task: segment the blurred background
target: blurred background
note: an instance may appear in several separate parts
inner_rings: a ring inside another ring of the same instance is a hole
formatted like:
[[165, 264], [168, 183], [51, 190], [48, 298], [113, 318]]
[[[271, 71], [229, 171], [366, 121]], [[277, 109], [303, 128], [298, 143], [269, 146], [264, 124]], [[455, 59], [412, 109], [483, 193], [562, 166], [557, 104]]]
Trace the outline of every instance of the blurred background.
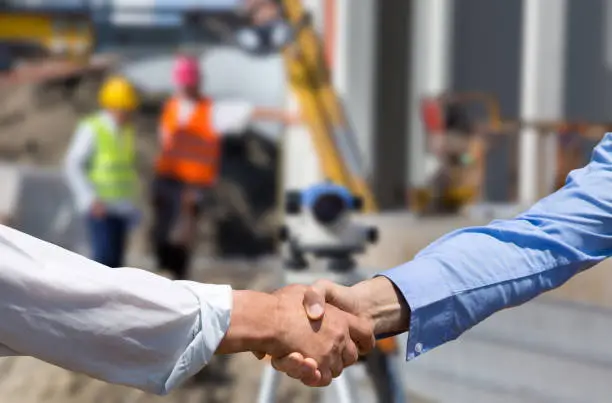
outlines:
[[[198, 55], [204, 74], [203, 91], [215, 100], [240, 99], [256, 105], [280, 109], [301, 116], [299, 124], [254, 123], [240, 136], [224, 137], [220, 184], [215, 189], [215, 200], [198, 232], [197, 255], [189, 276], [198, 281], [230, 283], [237, 288], [273, 289], [279, 274], [277, 230], [282, 222], [282, 192], [332, 179], [364, 197], [366, 212], [357, 219], [380, 227], [380, 242], [360, 257], [361, 266], [373, 274], [406, 261], [427, 244], [453, 229], [509, 217], [562, 186], [568, 172], [587, 163], [592, 149], [612, 125], [609, 115], [612, 93], [612, 0], [539, 0], [505, 1], [473, 0], [261, 0], [266, 6], [253, 8], [244, 0], [0, 0], [0, 219], [16, 228], [83, 254], [90, 254], [83, 218], [77, 213], [61, 166], [79, 120], [97, 110], [98, 90], [105, 76], [119, 72], [136, 85], [142, 102], [136, 118], [139, 177], [145, 194], [153, 175], [154, 160], [159, 149], [158, 124], [162, 104], [172, 93], [171, 66], [178, 50]], [[612, 395], [612, 351], [607, 340], [612, 327], [612, 276], [605, 262], [562, 287], [522, 307], [498, 314], [457, 340], [401, 367], [408, 402], [609, 402]], [[165, 399], [108, 385], [28, 359], [6, 359], [0, 362], [0, 394], [4, 402], [254, 402], [263, 364], [245, 355], [216, 361], [190, 384]], [[153, 269], [148, 233], [153, 213], [145, 196], [141, 206], [145, 217], [131, 238], [128, 265]], [[319, 394], [283, 379], [281, 401], [310, 402]], [[376, 401], [369, 391], [362, 392], [360, 402]], [[401, 358], [405, 339], [398, 338]]]

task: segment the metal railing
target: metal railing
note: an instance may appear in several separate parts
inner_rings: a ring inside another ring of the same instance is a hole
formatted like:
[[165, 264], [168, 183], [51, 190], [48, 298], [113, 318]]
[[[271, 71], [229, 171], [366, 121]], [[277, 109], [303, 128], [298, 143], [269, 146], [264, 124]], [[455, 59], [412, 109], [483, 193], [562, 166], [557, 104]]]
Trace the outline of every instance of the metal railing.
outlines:
[[[518, 173], [521, 162], [519, 151], [520, 130], [533, 127], [539, 135], [538, 146], [538, 167], [537, 171], [538, 197], [543, 197], [562, 187], [569, 172], [586, 164], [593, 148], [606, 132], [612, 130], [612, 124], [606, 123], [559, 121], [523, 121], [502, 119], [499, 102], [493, 95], [484, 93], [443, 94], [439, 97], [424, 99], [422, 107], [422, 116], [426, 130], [429, 134], [430, 152], [442, 161], [449, 158], [450, 151], [442, 149], [459, 138], [464, 142], [461, 153], [467, 154], [468, 164], [441, 163], [440, 173], [426, 188], [414, 189], [411, 202], [414, 210], [422, 212], [437, 199], [439, 211], [447, 207], [448, 212], [457, 212], [461, 207], [478, 203], [497, 203], [510, 204], [518, 202]], [[458, 121], [451, 122], [449, 117], [451, 105], [460, 110]], [[475, 111], [479, 112], [478, 116], [474, 116]], [[437, 180], [445, 183], [433, 183]]]

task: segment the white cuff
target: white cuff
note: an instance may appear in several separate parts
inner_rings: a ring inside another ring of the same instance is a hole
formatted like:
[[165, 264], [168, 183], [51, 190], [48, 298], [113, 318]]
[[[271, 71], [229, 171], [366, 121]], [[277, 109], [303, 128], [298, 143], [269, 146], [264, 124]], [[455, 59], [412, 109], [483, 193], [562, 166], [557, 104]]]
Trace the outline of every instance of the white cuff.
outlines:
[[200, 326], [196, 327], [197, 331], [192, 341], [178, 360], [162, 389], [158, 393], [164, 395], [181, 384], [187, 379], [198, 373], [202, 368], [208, 364], [228, 330], [233, 302], [232, 288], [227, 285], [215, 285], [186, 281], [176, 281], [191, 291], [197, 297], [200, 304]]

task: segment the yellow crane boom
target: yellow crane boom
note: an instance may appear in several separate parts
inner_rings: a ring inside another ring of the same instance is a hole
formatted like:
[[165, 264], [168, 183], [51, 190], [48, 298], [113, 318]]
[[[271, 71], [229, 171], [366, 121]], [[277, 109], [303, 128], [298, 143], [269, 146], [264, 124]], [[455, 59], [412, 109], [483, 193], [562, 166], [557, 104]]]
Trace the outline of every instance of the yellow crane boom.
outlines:
[[326, 178], [333, 182], [346, 187], [363, 198], [366, 211], [375, 211], [377, 207], [374, 196], [366, 181], [361, 158], [353, 132], [347, 119], [341, 102], [333, 88], [328, 67], [324, 57], [322, 42], [311, 24], [304, 24], [304, 20], [308, 17], [301, 0], [283, 0], [282, 4], [287, 21], [295, 28], [296, 34], [295, 43], [283, 51], [291, 87], [300, 105], [302, 112], [312, 136]]

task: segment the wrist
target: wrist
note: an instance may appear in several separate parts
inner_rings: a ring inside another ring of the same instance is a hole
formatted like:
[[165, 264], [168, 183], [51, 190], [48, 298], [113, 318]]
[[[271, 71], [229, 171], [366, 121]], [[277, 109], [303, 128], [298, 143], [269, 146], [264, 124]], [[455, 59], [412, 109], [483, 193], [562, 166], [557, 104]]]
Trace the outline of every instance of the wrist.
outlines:
[[410, 310], [408, 305], [400, 291], [388, 278], [380, 276], [357, 284], [352, 287], [359, 297], [360, 305], [360, 313], [372, 323], [375, 335], [388, 334], [396, 334], [404, 332], [408, 330], [410, 315]]
[[232, 354], [242, 352], [255, 351], [268, 352], [278, 337], [278, 326], [276, 326], [278, 311], [277, 297], [269, 294], [251, 291], [233, 291], [233, 306], [228, 330], [217, 350], [216, 354]]

